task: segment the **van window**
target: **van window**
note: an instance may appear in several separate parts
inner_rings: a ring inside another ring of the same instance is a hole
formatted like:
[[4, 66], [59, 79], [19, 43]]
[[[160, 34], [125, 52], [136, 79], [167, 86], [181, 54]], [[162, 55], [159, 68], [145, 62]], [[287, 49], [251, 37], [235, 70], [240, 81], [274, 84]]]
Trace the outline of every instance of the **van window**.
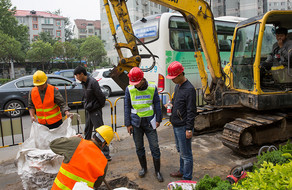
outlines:
[[110, 71], [104, 71], [103, 76], [105, 78], [110, 78]]

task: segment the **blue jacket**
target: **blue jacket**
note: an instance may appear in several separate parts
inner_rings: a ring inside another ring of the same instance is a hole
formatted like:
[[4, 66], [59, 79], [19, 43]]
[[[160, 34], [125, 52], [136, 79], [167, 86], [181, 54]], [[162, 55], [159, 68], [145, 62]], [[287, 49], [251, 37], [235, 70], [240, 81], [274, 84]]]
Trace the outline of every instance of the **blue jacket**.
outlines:
[[197, 113], [196, 106], [196, 93], [195, 89], [191, 83], [188, 80], [181, 85], [182, 86], [176, 85], [175, 90], [174, 97], [172, 100], [173, 107], [172, 110], [172, 114], [170, 120], [173, 126], [175, 127], [179, 127], [186, 126], [187, 131], [188, 130], [192, 130], [194, 127], [194, 123], [195, 117]]
[[[125, 126], [128, 126], [133, 125], [131, 126], [139, 127], [141, 123], [141, 118], [136, 114], [131, 113], [132, 106], [131, 103], [130, 93], [128, 87], [127, 87], [125, 91], [124, 110], [125, 111], [124, 116], [125, 121]], [[156, 116], [156, 122], [161, 122], [162, 120], [162, 115], [160, 103], [160, 100], [157, 89], [155, 86], [155, 91], [153, 99], [154, 111], [154, 115], [149, 117], [146, 117], [148, 124], [150, 124], [150, 122], [153, 118], [155, 114]]]

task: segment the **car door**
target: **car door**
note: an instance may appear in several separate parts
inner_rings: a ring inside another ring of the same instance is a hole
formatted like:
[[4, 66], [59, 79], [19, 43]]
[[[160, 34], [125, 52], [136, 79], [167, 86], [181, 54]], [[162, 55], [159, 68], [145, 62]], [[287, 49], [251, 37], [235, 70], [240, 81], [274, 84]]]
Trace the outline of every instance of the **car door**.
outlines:
[[77, 83], [64, 78], [54, 77], [49, 77], [48, 79], [48, 83], [58, 88], [58, 89], [64, 98], [64, 100], [68, 103], [76, 102], [78, 101], [82, 101], [83, 95], [83, 91], [81, 85], [78, 85]]

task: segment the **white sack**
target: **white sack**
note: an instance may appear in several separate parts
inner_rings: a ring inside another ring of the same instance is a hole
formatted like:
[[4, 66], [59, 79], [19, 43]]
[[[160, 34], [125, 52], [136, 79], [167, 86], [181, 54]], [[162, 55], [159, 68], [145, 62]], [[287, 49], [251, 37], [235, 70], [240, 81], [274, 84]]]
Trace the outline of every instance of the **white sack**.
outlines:
[[64, 121], [62, 125], [55, 129], [48, 129], [46, 126], [33, 122], [31, 127], [30, 136], [21, 146], [16, 158], [17, 162], [18, 169], [18, 173], [21, 177], [24, 189], [50, 189], [53, 183], [55, 177], [58, 172], [63, 160], [63, 157], [52, 152], [49, 146], [50, 142], [57, 138], [62, 137], [68, 137], [72, 136], [76, 134], [75, 130], [71, 127], [71, 118], [69, 118]]

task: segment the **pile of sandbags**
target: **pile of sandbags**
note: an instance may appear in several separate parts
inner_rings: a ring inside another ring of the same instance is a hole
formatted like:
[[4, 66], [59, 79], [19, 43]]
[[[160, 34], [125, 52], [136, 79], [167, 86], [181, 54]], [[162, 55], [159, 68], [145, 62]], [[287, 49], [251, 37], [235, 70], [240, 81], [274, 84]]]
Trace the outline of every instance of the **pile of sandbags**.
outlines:
[[62, 137], [68, 137], [72, 136], [76, 134], [75, 130], [71, 127], [71, 118], [67, 118], [61, 126], [55, 129], [49, 129], [45, 126], [34, 122], [31, 127], [30, 136], [21, 146], [16, 158], [18, 170], [18, 175], [20, 175], [24, 189], [29, 190], [37, 189], [38, 190], [44, 190], [51, 189], [55, 178], [63, 161], [63, 157], [55, 154], [51, 150], [49, 146], [50, 142], [57, 138]]

